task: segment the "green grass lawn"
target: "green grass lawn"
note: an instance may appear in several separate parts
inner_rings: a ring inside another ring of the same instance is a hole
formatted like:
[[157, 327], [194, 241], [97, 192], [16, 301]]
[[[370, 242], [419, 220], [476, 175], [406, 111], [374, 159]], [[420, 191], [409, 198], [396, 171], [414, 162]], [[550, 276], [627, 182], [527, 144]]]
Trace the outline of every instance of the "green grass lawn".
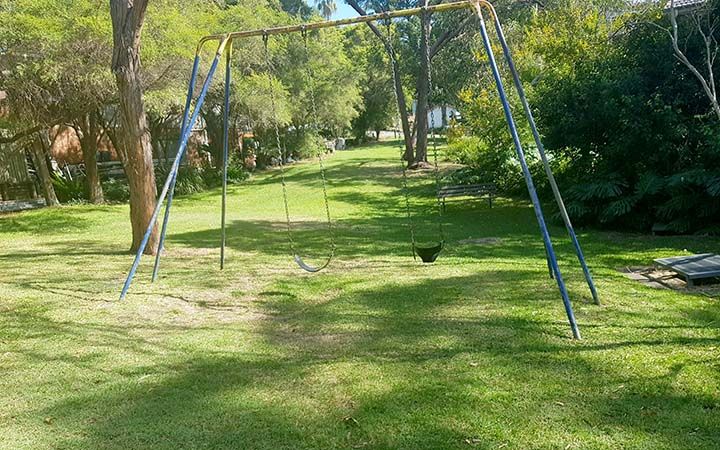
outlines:
[[[219, 190], [176, 200], [160, 281], [150, 284], [152, 258], [145, 258], [126, 301], [117, 301], [130, 262], [128, 206], [72, 206], [0, 217], [0, 449], [318, 449], [341, 448], [392, 449], [577, 449], [720, 449], [720, 299], [707, 294], [656, 290], [627, 279], [617, 269], [650, 263], [653, 258], [692, 252], [720, 252], [720, 240], [695, 236], [666, 238], [585, 230], [579, 233], [604, 306], [593, 306], [572, 248], [561, 226], [551, 228], [584, 340], [573, 342], [556, 285], [548, 276], [540, 234], [528, 203], [500, 199], [491, 210], [484, 201], [452, 201], [445, 217], [448, 248], [436, 265], [422, 266], [411, 258], [396, 148], [377, 146], [334, 154], [327, 162], [331, 204], [336, 222], [337, 258], [328, 270], [314, 275], [301, 272], [289, 256], [278, 171], [261, 172], [245, 185], [230, 187], [227, 269], [219, 271]], [[288, 181], [297, 242], [308, 261], [317, 264], [327, 252], [320, 184], [315, 164], [298, 164], [289, 170]], [[431, 207], [432, 179], [411, 179], [415, 212]], [[420, 240], [434, 240], [435, 222], [430, 219], [416, 221]], [[497, 238], [484, 245], [460, 244], [459, 240]]]

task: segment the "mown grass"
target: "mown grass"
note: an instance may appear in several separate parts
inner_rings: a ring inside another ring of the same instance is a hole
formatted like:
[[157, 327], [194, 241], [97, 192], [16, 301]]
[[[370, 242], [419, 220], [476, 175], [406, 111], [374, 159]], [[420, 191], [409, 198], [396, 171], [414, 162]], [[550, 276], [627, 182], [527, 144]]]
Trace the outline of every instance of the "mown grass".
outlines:
[[[116, 300], [131, 258], [127, 251], [129, 231], [126, 206], [76, 206], [0, 217], [0, 449], [329, 449], [573, 448], [720, 449], [720, 301], [704, 293], [655, 290], [626, 279], [617, 269], [688, 251], [720, 252], [720, 240], [696, 236], [664, 238], [586, 230], [580, 233], [604, 306], [593, 306], [572, 249], [561, 228], [551, 228], [585, 340], [572, 342], [556, 286], [549, 278], [533, 213], [526, 203], [503, 199], [490, 210], [484, 201], [453, 201], [445, 217], [448, 248], [436, 265], [424, 267], [411, 259], [395, 149], [385, 145], [338, 153], [327, 161], [338, 252], [329, 270], [313, 276], [299, 271], [289, 257], [278, 171], [260, 174], [244, 185], [230, 188], [228, 261], [224, 271], [218, 271], [219, 191], [177, 199], [160, 281], [150, 285], [151, 258], [146, 259], [125, 303]], [[297, 241], [308, 260], [317, 264], [327, 252], [320, 187], [315, 165], [301, 164], [290, 169], [288, 180]], [[431, 207], [432, 179], [413, 179], [414, 210]], [[435, 239], [435, 222], [431, 218], [416, 223], [421, 241]], [[459, 244], [464, 239], [498, 238], [499, 243], [484, 245]]]

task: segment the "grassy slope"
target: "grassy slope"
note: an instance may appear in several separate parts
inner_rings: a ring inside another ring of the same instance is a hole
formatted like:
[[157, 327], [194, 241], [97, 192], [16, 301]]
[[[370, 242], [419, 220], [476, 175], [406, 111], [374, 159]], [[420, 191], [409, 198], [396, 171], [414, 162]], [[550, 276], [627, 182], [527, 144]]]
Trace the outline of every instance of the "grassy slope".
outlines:
[[[461, 201], [451, 204], [446, 217], [449, 248], [436, 266], [421, 266], [410, 258], [394, 150], [384, 146], [340, 153], [328, 161], [332, 205], [337, 224], [337, 262], [318, 276], [301, 273], [288, 256], [277, 171], [261, 174], [247, 185], [231, 188], [228, 267], [217, 271], [219, 194], [214, 192], [177, 200], [161, 280], [152, 286], [148, 280], [152, 262], [147, 258], [126, 302], [116, 300], [129, 263], [127, 206], [79, 206], [0, 217], [0, 449], [354, 448], [582, 448], [720, 448], [720, 304], [717, 298], [649, 289], [626, 279], [615, 270], [684, 251], [720, 251], [719, 240], [695, 237], [660, 238], [589, 231], [581, 234], [605, 307], [592, 306], [570, 245], [560, 228], [552, 229], [585, 340], [573, 343], [555, 284], [548, 279], [536, 223], [528, 205], [506, 200], [489, 210], [484, 202]], [[322, 202], [314, 165], [297, 165], [290, 172], [291, 211], [304, 221], [296, 236], [308, 255], [321, 256], [328, 245], [321, 234]], [[459, 245], [459, 239], [501, 237], [499, 245]], [[419, 223], [420, 239], [432, 239], [432, 223]]]

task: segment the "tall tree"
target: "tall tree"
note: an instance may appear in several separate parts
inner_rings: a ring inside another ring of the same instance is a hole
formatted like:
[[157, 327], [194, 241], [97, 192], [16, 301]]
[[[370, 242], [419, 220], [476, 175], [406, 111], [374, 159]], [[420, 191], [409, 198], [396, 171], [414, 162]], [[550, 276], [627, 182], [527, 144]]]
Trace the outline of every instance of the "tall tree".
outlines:
[[326, 20], [330, 20], [332, 16], [337, 10], [337, 5], [334, 0], [316, 0], [316, 7], [320, 13]]
[[[157, 191], [155, 180], [151, 139], [143, 99], [143, 86], [140, 71], [140, 50], [141, 36], [149, 0], [110, 0], [110, 12], [113, 29], [113, 40], [112, 71], [115, 76], [118, 91], [120, 114], [120, 127], [117, 135], [128, 181], [130, 194], [130, 215], [132, 230], [132, 241], [131, 250], [136, 251], [139, 247], [146, 229], [151, 219], [156, 202]], [[156, 225], [151, 233], [145, 253], [156, 254], [159, 236]]]
[[[381, 31], [377, 25], [369, 21], [367, 25], [382, 43], [388, 55], [392, 67], [393, 79], [393, 84], [396, 96], [398, 112], [400, 116], [401, 126], [403, 134], [405, 150], [403, 158], [409, 164], [414, 161], [414, 148], [412, 138], [412, 133], [408, 113], [407, 101], [402, 81], [398, 56], [390, 34], [392, 29], [389, 25], [386, 32]], [[387, 1], [380, 5], [374, 5], [373, 2], [367, 1], [361, 4], [360, 0], [346, 0], [347, 4], [351, 6], [357, 13], [364, 16], [376, 11], [385, 11], [391, 9]]]
[[55, 192], [48, 163], [47, 152], [49, 149], [49, 139], [46, 131], [37, 132], [29, 145], [29, 151], [39, 179], [41, 187], [41, 192], [47, 206], [57, 206], [60, 204]]
[[110, 54], [110, 19], [97, 10], [97, 2], [90, 0], [44, 0], [43, 2], [31, 1], [17, 2], [14, 7], [0, 12], [0, 47], [7, 53], [0, 60], [0, 82], [10, 94], [9, 119], [18, 128], [32, 128], [39, 126], [47, 129], [58, 123], [71, 124], [78, 136], [86, 167], [88, 191], [94, 203], [103, 202], [102, 191], [96, 163], [97, 141], [89, 136], [98, 134], [100, 130], [88, 117], [114, 98], [114, 84], [106, 62]]
[[[670, 37], [675, 57], [690, 71], [700, 84], [711, 105], [716, 117], [720, 120], [720, 103], [717, 92], [718, 88], [715, 75], [717, 55], [720, 51], [720, 45], [718, 41], [720, 37], [720, 1], [710, 0], [684, 8], [683, 24], [690, 30], [684, 32], [685, 36], [681, 36], [679, 17], [682, 11], [675, 0], [670, 0], [668, 11], [671, 27], [667, 32]], [[687, 46], [688, 40], [687, 35], [692, 35], [695, 31], [702, 39], [702, 62], [698, 64], [694, 63], [688, 55], [688, 49], [682, 46]]]
[[381, 43], [374, 37], [369, 29], [364, 27], [353, 27], [347, 33], [347, 37], [350, 42], [348, 49], [350, 59], [362, 69], [360, 81], [362, 101], [358, 116], [352, 122], [353, 133], [358, 140], [366, 140], [368, 131], [373, 131], [377, 140], [381, 131], [393, 125], [393, 119], [397, 117], [396, 110], [397, 106], [393, 99], [393, 91], [392, 78], [388, 68], [388, 62], [387, 55]]
[[102, 122], [99, 111], [95, 110], [87, 113], [72, 122], [72, 126], [75, 130], [81, 145], [86, 177], [89, 202], [95, 204], [99, 204], [104, 202], [104, 196], [97, 163], [97, 156], [98, 146], [104, 134], [101, 130]]
[[[408, 114], [407, 100], [402, 78], [399, 56], [393, 37], [389, 30], [384, 32], [375, 24], [368, 22], [368, 26], [383, 44], [393, 65], [394, 85], [404, 138], [405, 150], [404, 159], [411, 165], [427, 161], [427, 119], [429, 99], [429, 72], [432, 60], [445, 46], [463, 33], [467, 24], [471, 22], [473, 15], [468, 13], [448, 14], [446, 18], [429, 13], [425, 13], [420, 16], [420, 34], [412, 34], [412, 27], [392, 27], [398, 32], [403, 32], [402, 41], [414, 40], [415, 58], [419, 58], [418, 71], [415, 78], [415, 91], [416, 101], [414, 130], [410, 125]], [[431, 5], [430, 0], [417, 0], [409, 2], [398, 2], [391, 0], [345, 0], [359, 15], [366, 15], [373, 12], [381, 12], [404, 7], [426, 7]]]

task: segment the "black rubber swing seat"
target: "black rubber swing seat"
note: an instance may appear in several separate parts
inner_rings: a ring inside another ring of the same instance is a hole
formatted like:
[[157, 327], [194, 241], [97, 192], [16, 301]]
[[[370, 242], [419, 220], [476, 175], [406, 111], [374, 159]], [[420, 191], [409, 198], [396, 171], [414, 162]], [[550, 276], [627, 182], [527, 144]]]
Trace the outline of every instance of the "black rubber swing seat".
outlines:
[[414, 246], [414, 250], [416, 254], [420, 257], [423, 262], [427, 264], [434, 263], [437, 259], [442, 251], [444, 247], [444, 243], [441, 243], [435, 246], [428, 247], [424, 247]]

